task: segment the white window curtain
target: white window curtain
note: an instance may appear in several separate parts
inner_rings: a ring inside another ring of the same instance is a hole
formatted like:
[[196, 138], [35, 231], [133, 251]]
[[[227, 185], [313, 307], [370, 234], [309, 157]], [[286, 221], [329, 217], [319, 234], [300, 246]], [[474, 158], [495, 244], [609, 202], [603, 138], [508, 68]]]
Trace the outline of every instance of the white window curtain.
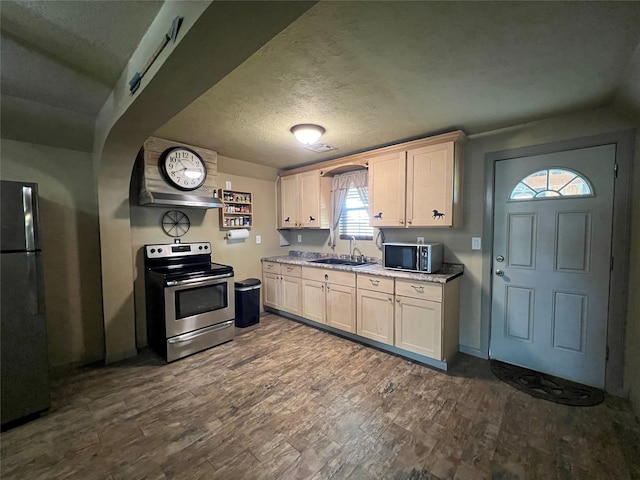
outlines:
[[330, 224], [331, 226], [329, 244], [331, 248], [335, 247], [336, 235], [336, 231], [338, 227], [343, 209], [346, 196], [349, 188], [356, 188], [363, 203], [368, 204], [368, 171], [363, 169], [356, 171], [334, 176], [332, 181], [331, 200], [331, 215]]

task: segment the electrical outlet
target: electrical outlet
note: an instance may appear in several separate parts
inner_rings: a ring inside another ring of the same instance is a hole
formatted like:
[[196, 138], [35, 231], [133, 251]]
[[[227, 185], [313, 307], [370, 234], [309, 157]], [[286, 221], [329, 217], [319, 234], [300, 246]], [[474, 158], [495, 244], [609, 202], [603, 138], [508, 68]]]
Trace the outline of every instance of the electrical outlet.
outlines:
[[232, 184], [231, 181], [226, 181], [225, 184], [225, 188], [226, 190], [230, 190], [232, 188]]
[[261, 242], [261, 237], [260, 235], [256, 235], [255, 239], [256, 243], [256, 244], [260, 244]]
[[302, 241], [302, 236], [300, 233], [298, 236], [297, 234], [297, 239], [298, 243], [301, 243]]
[[420, 244], [424, 244], [424, 237], [417, 237], [417, 243]]
[[481, 250], [481, 237], [472, 237], [472, 250]]

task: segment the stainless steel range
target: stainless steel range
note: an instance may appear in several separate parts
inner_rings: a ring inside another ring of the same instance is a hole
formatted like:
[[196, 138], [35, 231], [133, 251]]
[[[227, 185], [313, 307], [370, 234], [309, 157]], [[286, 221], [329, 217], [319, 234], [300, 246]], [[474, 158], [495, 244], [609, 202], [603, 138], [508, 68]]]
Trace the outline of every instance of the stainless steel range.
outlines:
[[234, 339], [235, 296], [234, 292], [233, 267], [211, 262], [211, 244], [207, 242], [145, 245], [144, 250], [147, 335], [149, 346], [170, 362]]

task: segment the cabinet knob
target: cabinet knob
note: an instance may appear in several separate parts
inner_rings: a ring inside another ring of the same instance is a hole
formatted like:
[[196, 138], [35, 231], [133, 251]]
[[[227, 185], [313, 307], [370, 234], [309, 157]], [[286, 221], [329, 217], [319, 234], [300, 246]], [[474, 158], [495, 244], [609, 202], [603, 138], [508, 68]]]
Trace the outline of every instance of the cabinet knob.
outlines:
[[328, 278], [328, 274], [325, 274], [324, 277], [325, 281], [328, 280], [329, 276]]
[[284, 221], [285, 223], [289, 223], [290, 221], [290, 217], [287, 217]]
[[400, 299], [399, 298], [395, 300], [397, 301], [395, 302], [400, 303]]
[[407, 224], [411, 225], [412, 223], [412, 221], [410, 220], [406, 222], [408, 223]]
[[309, 221], [311, 222], [315, 222], [315, 218], [311, 216], [309, 216]]
[[390, 297], [389, 296], [388, 301], [392, 303], [393, 301], [394, 300]]
[[379, 213], [373, 216], [374, 220], [381, 220], [383, 215], [382, 211], [381, 213], [380, 211]]

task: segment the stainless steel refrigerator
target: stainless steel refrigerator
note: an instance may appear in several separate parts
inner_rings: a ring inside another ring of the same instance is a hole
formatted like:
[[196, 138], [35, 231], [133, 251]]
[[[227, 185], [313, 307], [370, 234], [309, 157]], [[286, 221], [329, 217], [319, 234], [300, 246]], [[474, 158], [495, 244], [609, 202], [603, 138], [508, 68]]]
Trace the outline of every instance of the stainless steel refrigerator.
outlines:
[[0, 181], [0, 221], [1, 225], [0, 246], [0, 301], [1, 307], [0, 330], [0, 367], [1, 373], [0, 396], [0, 415], [2, 425], [45, 411], [50, 407], [50, 394], [47, 337], [45, 312], [43, 275], [39, 228], [37, 184], [6, 181]]

